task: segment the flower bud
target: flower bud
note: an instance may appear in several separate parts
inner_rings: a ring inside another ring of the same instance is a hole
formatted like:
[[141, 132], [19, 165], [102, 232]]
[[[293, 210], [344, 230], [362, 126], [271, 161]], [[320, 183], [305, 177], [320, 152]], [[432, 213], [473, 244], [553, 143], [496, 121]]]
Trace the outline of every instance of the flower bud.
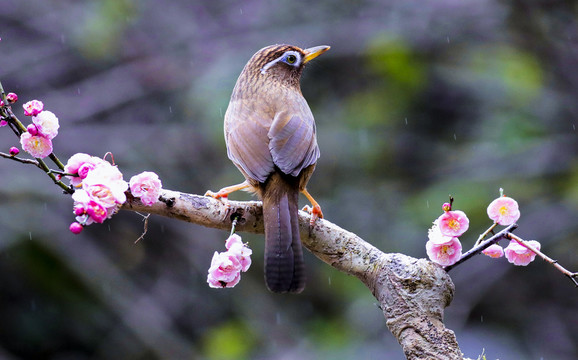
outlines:
[[78, 222], [74, 222], [70, 225], [69, 229], [72, 233], [77, 234], [78, 234], [83, 230], [83, 226], [79, 223]]
[[442, 207], [443, 211], [448, 212], [446, 211], [451, 211], [451, 204], [448, 202], [447, 202], [442, 205]]
[[27, 131], [33, 136], [38, 135], [38, 129], [35, 124], [31, 124], [26, 127], [26, 131]]
[[6, 99], [9, 105], [10, 104], [15, 104], [13, 103], [17, 102], [18, 98], [17, 94], [11, 92], [6, 95]]

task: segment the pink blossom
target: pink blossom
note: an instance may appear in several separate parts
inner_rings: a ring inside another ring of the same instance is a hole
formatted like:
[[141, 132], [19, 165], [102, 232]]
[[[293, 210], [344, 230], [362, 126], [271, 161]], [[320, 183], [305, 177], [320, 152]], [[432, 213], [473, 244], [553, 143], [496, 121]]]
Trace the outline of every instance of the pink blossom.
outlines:
[[13, 103], [17, 102], [18, 98], [17, 94], [16, 94], [12, 92], [6, 95], [6, 99], [9, 104], [13, 104]]
[[94, 222], [99, 223], [103, 223], [106, 219], [108, 215], [107, 209], [104, 206], [97, 202], [93, 200], [90, 200], [86, 205], [85, 211], [86, 213]]
[[88, 173], [82, 182], [82, 188], [88, 192], [93, 199], [98, 199], [99, 202], [107, 208], [122, 204], [127, 201], [125, 192], [128, 188], [128, 183], [123, 180], [123, 176], [117, 167], [105, 161], [105, 162], [97, 165], [90, 171]]
[[15, 156], [19, 154], [19, 149], [15, 147], [11, 147], [9, 151], [9, 153], [11, 156]]
[[436, 220], [428, 231], [428, 240], [432, 242], [434, 244], [438, 244], [438, 245], [447, 243], [452, 240], [453, 236], [446, 236], [442, 234], [439, 228], [438, 220]]
[[162, 184], [157, 174], [153, 172], [146, 171], [132, 177], [129, 182], [130, 189], [133, 196], [140, 198], [142, 203], [147, 206], [150, 206], [155, 203], [158, 199], [162, 188]]
[[[504, 253], [509, 262], [519, 266], [527, 266], [530, 262], [534, 261], [536, 254], [514, 240], [511, 240], [510, 244], [504, 249]], [[525, 242], [537, 250], [540, 250], [541, 246], [539, 242], [534, 240], [530, 240]]]
[[32, 100], [24, 104], [23, 103], [24, 114], [27, 116], [35, 116], [39, 114], [39, 113], [43, 111], [44, 104], [41, 101], [37, 100]]
[[426, 243], [426, 251], [428, 256], [430, 260], [440, 265], [445, 266], [451, 265], [455, 263], [460, 259], [462, 247], [460, 242], [457, 237], [453, 237], [447, 243], [437, 244], [431, 241], [431, 240]]
[[72, 233], [77, 234], [78, 234], [83, 230], [83, 226], [79, 223], [78, 222], [74, 222], [70, 225], [69, 229]]
[[460, 236], [468, 230], [469, 226], [469, 220], [466, 215], [463, 211], [455, 210], [457, 211], [447, 211], [442, 214], [437, 220], [439, 228], [443, 235], [448, 236], [456, 237]]
[[5, 120], [0, 120], [0, 127], [3, 127], [7, 125], [9, 123]]
[[515, 223], [520, 217], [520, 213], [519, 209], [518, 204], [515, 200], [509, 197], [503, 196], [496, 199], [488, 206], [487, 211], [489, 218], [500, 225], [508, 226]]
[[237, 257], [237, 258], [241, 264], [243, 272], [246, 272], [249, 268], [252, 262], [250, 256], [252, 255], [252, 251], [247, 245], [243, 243], [241, 237], [236, 234], [232, 234], [226, 241], [225, 245], [228, 250], [227, 252]]
[[211, 265], [208, 271], [208, 276], [207, 281], [210, 287], [217, 288], [234, 287], [240, 280], [240, 273], [242, 269], [242, 265], [236, 256], [226, 252], [221, 253], [215, 252], [211, 262]]
[[53, 150], [51, 140], [45, 137], [41, 136], [34, 136], [27, 132], [21, 133], [20, 141], [23, 149], [31, 155], [36, 158], [44, 158], [51, 154]]
[[64, 168], [65, 173], [74, 174], [78, 176], [67, 176], [70, 180], [72, 186], [79, 187], [88, 174], [90, 170], [94, 169], [98, 165], [104, 165], [109, 163], [104, 160], [87, 154], [81, 153], [77, 153], [70, 158]]
[[57, 136], [59, 127], [59, 123], [58, 119], [55, 114], [49, 111], [42, 111], [36, 115], [32, 117], [32, 121], [37, 128], [38, 133], [52, 140], [53, 138]]
[[483, 254], [488, 256], [492, 258], [499, 258], [503, 256], [504, 256], [504, 251], [502, 247], [497, 244], [493, 244], [489, 246], [489, 247], [482, 251]]

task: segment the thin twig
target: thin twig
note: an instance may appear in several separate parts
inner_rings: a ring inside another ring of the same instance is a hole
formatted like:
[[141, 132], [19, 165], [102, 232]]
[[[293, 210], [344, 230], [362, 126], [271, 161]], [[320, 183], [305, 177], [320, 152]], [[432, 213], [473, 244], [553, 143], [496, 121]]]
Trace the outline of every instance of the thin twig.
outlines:
[[485, 232], [480, 235], [474, 246], [475, 246], [479, 245], [484, 238], [499, 224], [495, 222], [494, 221], [493, 225], [488, 228]]
[[148, 230], [148, 221], [151, 214], [143, 215], [137, 212], [139, 215], [143, 216], [144, 220], [144, 227], [143, 232], [140, 237], [136, 239], [134, 243], [136, 244], [138, 242], [143, 239], [146, 234]]
[[578, 272], [571, 272], [566, 269], [557, 262], [557, 260], [554, 260], [543, 253], [531, 245], [526, 241], [519, 237], [511, 233], [507, 233], [504, 237], [508, 239], [513, 240], [533, 252], [544, 260], [552, 265], [556, 268], [566, 276], [574, 283], [577, 288], [578, 286]]
[[33, 165], [40, 167], [37, 161], [36, 160], [20, 158], [21, 157], [13, 156], [12, 155], [2, 152], [0, 152], [0, 157], [1, 157], [13, 160], [21, 163]]

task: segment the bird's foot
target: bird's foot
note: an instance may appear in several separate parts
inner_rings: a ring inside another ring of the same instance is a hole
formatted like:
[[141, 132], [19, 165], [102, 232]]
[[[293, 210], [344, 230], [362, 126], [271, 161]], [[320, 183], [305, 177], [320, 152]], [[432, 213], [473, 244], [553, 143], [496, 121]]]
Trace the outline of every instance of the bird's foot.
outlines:
[[311, 207], [307, 204], [302, 210], [310, 214], [311, 216], [310, 222], [310, 226], [314, 225], [318, 218], [323, 218], [323, 214], [321, 208], [319, 205], [320, 204], [316, 204]]
[[209, 190], [203, 195], [206, 196], [211, 197], [217, 199], [217, 200], [222, 199], [225, 201], [228, 199], [229, 192], [223, 191], [226, 189], [222, 189], [217, 192], [214, 192], [210, 190]]

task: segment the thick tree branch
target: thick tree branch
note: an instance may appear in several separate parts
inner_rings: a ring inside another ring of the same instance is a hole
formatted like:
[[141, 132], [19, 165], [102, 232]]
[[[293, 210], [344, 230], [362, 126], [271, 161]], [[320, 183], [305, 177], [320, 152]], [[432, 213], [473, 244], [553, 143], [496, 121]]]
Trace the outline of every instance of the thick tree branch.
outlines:
[[[446, 329], [443, 323], [443, 311], [452, 301], [454, 286], [450, 278], [442, 268], [424, 259], [416, 259], [405, 255], [384, 253], [356, 235], [320, 218], [313, 227], [309, 227], [310, 215], [300, 211], [301, 238], [304, 246], [320, 259], [338, 270], [357, 277], [369, 288], [380, 303], [389, 329], [398, 340], [402, 347], [407, 359], [462, 359], [461, 353], [453, 331]], [[163, 190], [159, 201], [151, 206], [144, 206], [139, 200], [129, 196], [122, 209], [149, 213], [191, 222], [208, 227], [229, 230], [233, 218], [239, 217], [236, 230], [241, 232], [264, 233], [261, 202], [252, 201], [248, 202], [228, 201], [226, 204], [213, 198], [167, 190]]]

